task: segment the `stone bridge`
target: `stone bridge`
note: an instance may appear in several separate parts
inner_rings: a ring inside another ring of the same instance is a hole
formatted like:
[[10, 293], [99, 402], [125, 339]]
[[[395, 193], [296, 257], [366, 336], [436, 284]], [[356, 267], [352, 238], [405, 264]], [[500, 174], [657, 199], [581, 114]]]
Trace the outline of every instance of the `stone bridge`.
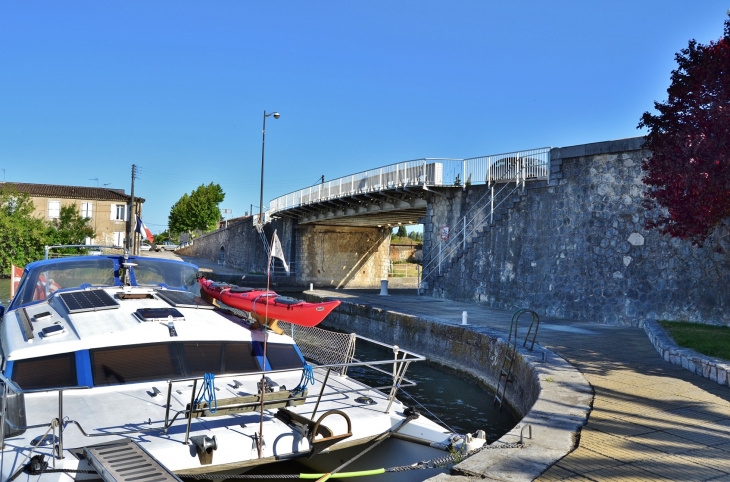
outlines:
[[[369, 170], [273, 199], [263, 231], [268, 238], [276, 228], [295, 271], [289, 278], [275, 271], [275, 282], [307, 286], [343, 288], [376, 288], [387, 273], [391, 226], [416, 223], [424, 225], [423, 291], [434, 296], [509, 309], [528, 307], [547, 315], [609, 323], [631, 324], [646, 318], [686, 319], [703, 323], [730, 323], [730, 264], [726, 255], [645, 230], [644, 221], [652, 215], [643, 208], [642, 159], [651, 154], [642, 148], [643, 137], [469, 159], [423, 159]], [[252, 217], [197, 239], [190, 253], [215, 259], [222, 257], [227, 265], [258, 273], [265, 272], [266, 254]]]

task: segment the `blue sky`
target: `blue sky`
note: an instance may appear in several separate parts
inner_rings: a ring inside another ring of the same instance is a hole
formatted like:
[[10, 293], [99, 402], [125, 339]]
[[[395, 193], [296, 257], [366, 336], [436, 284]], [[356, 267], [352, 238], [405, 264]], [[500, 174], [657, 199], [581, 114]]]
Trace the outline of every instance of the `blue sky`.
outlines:
[[399, 161], [423, 157], [470, 157], [535, 147], [572, 145], [641, 135], [636, 128], [641, 113], [665, 98], [675, 54], [692, 38], [704, 43], [721, 37], [728, 3], [719, 1], [455, 1], [373, 1], [363, 2], [124, 1], [0, 2], [0, 166], [7, 181], [96, 186], [129, 189], [131, 164], [142, 167], [135, 193], [147, 199], [143, 219], [155, 233], [165, 228], [170, 207], [184, 193], [212, 180], [221, 184], [227, 196], [221, 206], [240, 216], [259, 200], [262, 111], [280, 111], [281, 119], [267, 121], [265, 201], [315, 183], [322, 174], [326, 180]]

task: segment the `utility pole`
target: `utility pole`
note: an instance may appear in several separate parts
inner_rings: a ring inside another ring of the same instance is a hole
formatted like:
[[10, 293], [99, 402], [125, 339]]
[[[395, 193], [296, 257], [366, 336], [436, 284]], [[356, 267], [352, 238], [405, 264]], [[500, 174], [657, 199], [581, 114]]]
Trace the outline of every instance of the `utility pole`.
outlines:
[[137, 176], [137, 168], [136, 164], [133, 164], [131, 174], [131, 199], [130, 212], [128, 212], [128, 219], [129, 217], [128, 225], [129, 227], [128, 232], [127, 245], [127, 249], [131, 254], [135, 254], [135, 249], [134, 235], [136, 224], [136, 218], [133, 218], [133, 215], [136, 215], [135, 207], [134, 187]]

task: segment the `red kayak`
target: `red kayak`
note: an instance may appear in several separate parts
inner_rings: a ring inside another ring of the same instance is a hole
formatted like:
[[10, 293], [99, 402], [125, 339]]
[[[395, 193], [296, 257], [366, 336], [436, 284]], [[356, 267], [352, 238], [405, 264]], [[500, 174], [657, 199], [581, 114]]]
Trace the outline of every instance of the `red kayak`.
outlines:
[[200, 279], [201, 290], [210, 296], [228, 305], [241, 310], [250, 312], [273, 319], [287, 322], [302, 326], [314, 327], [318, 324], [335, 308], [341, 304], [339, 300], [313, 303], [279, 295], [272, 291], [234, 286], [221, 283], [215, 283], [205, 279]]

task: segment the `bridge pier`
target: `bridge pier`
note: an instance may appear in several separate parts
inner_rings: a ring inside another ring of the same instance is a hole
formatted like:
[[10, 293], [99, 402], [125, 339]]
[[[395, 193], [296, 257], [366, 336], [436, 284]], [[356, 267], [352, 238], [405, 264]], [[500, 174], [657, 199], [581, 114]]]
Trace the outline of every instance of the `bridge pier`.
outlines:
[[313, 283], [316, 288], [379, 288], [381, 279], [387, 278], [389, 262], [390, 229], [386, 227], [368, 227], [309, 225], [299, 224], [297, 228], [298, 232], [297, 236], [299, 269], [297, 275], [298, 281], [306, 285]]

